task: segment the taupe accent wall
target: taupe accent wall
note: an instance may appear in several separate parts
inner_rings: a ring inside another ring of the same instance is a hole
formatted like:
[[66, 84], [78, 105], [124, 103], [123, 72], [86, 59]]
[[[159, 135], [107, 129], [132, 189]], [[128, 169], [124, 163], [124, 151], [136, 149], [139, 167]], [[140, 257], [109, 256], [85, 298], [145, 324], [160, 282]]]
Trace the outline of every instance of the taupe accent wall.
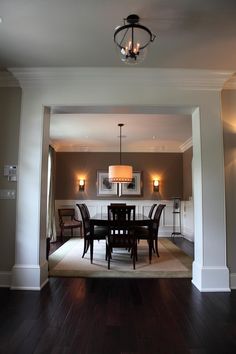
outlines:
[[[97, 153], [75, 152], [56, 152], [56, 186], [55, 199], [61, 200], [80, 199], [109, 199], [106, 197], [98, 197], [96, 188], [97, 174], [98, 170], [108, 171], [108, 166], [112, 164], [119, 164], [119, 153]], [[122, 158], [122, 164], [132, 164], [134, 171], [142, 171], [142, 196], [135, 198], [150, 199], [170, 199], [174, 197], [183, 197], [183, 153], [123, 153]], [[77, 184], [78, 178], [83, 176], [86, 180], [85, 192], [79, 192]], [[155, 176], [158, 176], [160, 180], [159, 192], [153, 192], [152, 181]], [[122, 197], [117, 197], [117, 199], [122, 199]]]
[[192, 147], [191, 147], [183, 153], [183, 199], [185, 200], [189, 200], [192, 196], [192, 163], [193, 151]]
[[[227, 256], [228, 264], [230, 268], [232, 273], [236, 274], [236, 259], [235, 255], [236, 245], [236, 239], [235, 235], [236, 231], [236, 219], [235, 215], [236, 211], [236, 90], [222, 90], [222, 108], [223, 126], [224, 130], [223, 134], [224, 140], [224, 152], [225, 174], [225, 185], [226, 219], [227, 241], [227, 249], [228, 251]], [[224, 203], [224, 201], [220, 201], [218, 202]]]

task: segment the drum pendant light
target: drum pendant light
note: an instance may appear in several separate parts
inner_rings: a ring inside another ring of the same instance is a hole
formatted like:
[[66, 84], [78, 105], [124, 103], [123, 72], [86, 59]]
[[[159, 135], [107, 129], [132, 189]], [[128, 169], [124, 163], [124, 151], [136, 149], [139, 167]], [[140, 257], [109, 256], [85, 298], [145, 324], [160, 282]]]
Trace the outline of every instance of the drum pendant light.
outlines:
[[133, 175], [133, 171], [132, 166], [126, 165], [122, 165], [122, 155], [121, 142], [122, 136], [121, 131], [124, 124], [120, 123], [118, 125], [120, 128], [120, 137], [119, 135], [120, 141], [120, 164], [118, 165], [113, 165], [109, 166], [109, 174], [108, 172], [109, 177], [109, 181], [113, 183], [128, 183], [132, 181]]

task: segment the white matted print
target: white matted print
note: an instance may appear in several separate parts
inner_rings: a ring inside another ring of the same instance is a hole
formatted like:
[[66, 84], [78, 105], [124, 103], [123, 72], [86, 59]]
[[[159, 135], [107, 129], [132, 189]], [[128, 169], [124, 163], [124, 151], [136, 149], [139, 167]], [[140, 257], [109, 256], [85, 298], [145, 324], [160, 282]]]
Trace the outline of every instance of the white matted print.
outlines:
[[141, 172], [134, 172], [132, 182], [128, 183], [122, 183], [121, 186], [121, 195], [141, 195], [141, 183], [142, 185], [141, 176]]
[[109, 180], [108, 176], [108, 172], [102, 171], [98, 171], [97, 174], [97, 195], [100, 196], [113, 196], [117, 195], [117, 184], [115, 183], [111, 183]]

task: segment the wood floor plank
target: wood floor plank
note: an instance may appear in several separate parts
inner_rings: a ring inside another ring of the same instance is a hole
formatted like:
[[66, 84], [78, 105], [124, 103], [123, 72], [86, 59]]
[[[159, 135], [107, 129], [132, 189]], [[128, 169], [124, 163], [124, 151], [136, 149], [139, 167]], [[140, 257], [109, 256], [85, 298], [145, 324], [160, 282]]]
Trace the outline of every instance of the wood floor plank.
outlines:
[[46, 286], [39, 292], [16, 291], [12, 290], [0, 289], [0, 347], [0, 354], [130, 354], [236, 354], [236, 290], [229, 293], [201, 293], [195, 288], [190, 279], [109, 279], [51, 278]]

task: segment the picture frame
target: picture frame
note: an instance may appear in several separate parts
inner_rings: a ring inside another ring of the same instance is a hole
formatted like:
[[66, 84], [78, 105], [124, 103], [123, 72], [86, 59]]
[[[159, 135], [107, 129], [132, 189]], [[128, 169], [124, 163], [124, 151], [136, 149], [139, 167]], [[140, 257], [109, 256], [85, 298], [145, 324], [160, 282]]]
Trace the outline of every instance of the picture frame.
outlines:
[[109, 180], [108, 176], [108, 172], [104, 171], [97, 171], [97, 195], [100, 196], [117, 196], [118, 189], [116, 183], [111, 183]]
[[131, 195], [136, 196], [140, 196], [142, 193], [142, 176], [141, 172], [133, 172], [133, 178], [132, 182], [128, 183], [122, 183], [121, 186], [121, 196], [129, 196]]

